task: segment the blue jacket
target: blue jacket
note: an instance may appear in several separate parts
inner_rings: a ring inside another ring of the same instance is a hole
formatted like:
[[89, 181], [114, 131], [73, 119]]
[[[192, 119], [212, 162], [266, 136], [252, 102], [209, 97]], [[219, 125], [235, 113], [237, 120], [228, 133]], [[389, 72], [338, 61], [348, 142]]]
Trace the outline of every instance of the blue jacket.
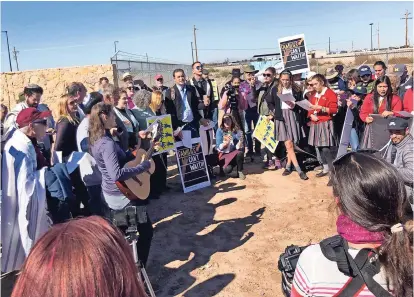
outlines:
[[[230, 144], [230, 150], [229, 152], [236, 150], [236, 146], [239, 141], [242, 141], [242, 133], [240, 130], [239, 133], [232, 132], [233, 142], [234, 143]], [[217, 132], [216, 133], [216, 149], [219, 151], [223, 151], [220, 149], [220, 145], [224, 142], [224, 134], [225, 134], [221, 128], [218, 128]]]

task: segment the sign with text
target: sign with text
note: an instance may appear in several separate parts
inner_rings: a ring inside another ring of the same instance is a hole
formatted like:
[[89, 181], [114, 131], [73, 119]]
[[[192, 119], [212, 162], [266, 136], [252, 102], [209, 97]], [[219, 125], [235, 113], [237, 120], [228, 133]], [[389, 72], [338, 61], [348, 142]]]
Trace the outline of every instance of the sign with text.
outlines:
[[253, 133], [253, 137], [260, 141], [264, 146], [274, 153], [279, 142], [275, 140], [275, 125], [273, 121], [270, 121], [266, 120], [266, 117], [261, 115], [256, 125], [255, 129]]
[[302, 73], [310, 71], [309, 62], [305, 44], [305, 38], [304, 34], [298, 34], [300, 35], [290, 36], [278, 39], [282, 61], [285, 69], [290, 71], [294, 74]]
[[159, 140], [160, 144], [160, 149], [152, 154], [155, 155], [175, 149], [174, 143], [175, 143], [172, 126], [171, 115], [167, 114], [169, 115], [163, 115], [146, 118], [148, 127], [150, 125], [158, 119], [159, 119], [162, 125], [162, 132], [161, 136]]
[[184, 193], [186, 193], [206, 187], [211, 185], [210, 179], [208, 173], [207, 165], [203, 154], [202, 145], [200, 138], [192, 138], [192, 148], [185, 147], [182, 142], [176, 142], [175, 146], [176, 150], [177, 163], [179, 170], [181, 178]]

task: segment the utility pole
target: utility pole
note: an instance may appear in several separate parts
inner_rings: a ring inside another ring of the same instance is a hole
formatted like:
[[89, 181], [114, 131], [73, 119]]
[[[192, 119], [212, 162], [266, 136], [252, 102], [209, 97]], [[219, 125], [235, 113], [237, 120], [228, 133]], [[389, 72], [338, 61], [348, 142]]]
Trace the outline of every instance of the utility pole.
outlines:
[[351, 51], [353, 52], [354, 49], [353, 42], [352, 40], [352, 44]]
[[329, 36], [329, 40], [328, 44], [329, 42], [329, 47], [328, 52], [330, 55], [331, 51], [330, 42], [330, 38]]
[[4, 32], [6, 35], [7, 46], [8, 50], [9, 64], [10, 68], [10, 72], [14, 71], [12, 69], [12, 67], [11, 58], [9, 44], [8, 35], [8, 31], [0, 31], [3, 33]]
[[114, 41], [115, 55], [117, 52], [117, 43], [119, 43], [119, 41]]
[[198, 30], [195, 26], [194, 24], [193, 34], [194, 32], [194, 42], [196, 57], [196, 61], [198, 61], [198, 52], [196, 38], [196, 30]]
[[191, 46], [192, 60], [193, 64], [194, 62], [194, 53], [193, 46], [193, 42], [191, 42]]
[[405, 42], [405, 46], [408, 47], [408, 19], [412, 19], [412, 17], [407, 17], [412, 14], [407, 11], [409, 10], [406, 10], [406, 14], [405, 12], [404, 18], [400, 18], [403, 19], [405, 19], [406, 25], [406, 31]]
[[379, 22], [378, 24], [377, 33], [378, 47], [378, 51], [380, 48], [380, 36], [379, 31], [380, 33], [379, 28]]
[[149, 60], [147, 52], [146, 54], [146, 60], [148, 64], [149, 62]]
[[373, 24], [373, 23], [368, 24], [370, 25], [371, 29], [371, 52], [373, 49], [373, 37], [372, 30], [373, 26], [372, 28]]
[[17, 52], [15, 46], [13, 51], [14, 59], [16, 62], [17, 71], [19, 71], [19, 66], [18, 62], [17, 55], [19, 52], [18, 50]]

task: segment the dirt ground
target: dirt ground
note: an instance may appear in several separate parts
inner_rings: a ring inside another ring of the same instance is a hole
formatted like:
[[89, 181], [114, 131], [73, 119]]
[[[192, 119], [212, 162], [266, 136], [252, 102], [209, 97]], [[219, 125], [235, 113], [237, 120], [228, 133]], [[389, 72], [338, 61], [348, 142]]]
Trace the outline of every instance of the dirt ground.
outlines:
[[169, 175], [168, 184], [172, 189], [158, 200], [151, 200], [149, 207], [149, 213], [154, 224], [154, 236], [148, 264], [148, 274], [158, 297], [173, 296], [198, 297], [218, 296], [225, 297], [253, 297], [260, 296], [275, 297], [282, 296], [280, 285], [280, 274], [277, 268], [278, 257], [289, 244], [303, 245], [318, 241], [335, 233], [334, 213], [332, 209], [332, 189], [326, 186], [327, 178], [315, 178], [315, 172], [308, 173], [310, 180], [302, 181], [295, 172], [286, 178], [282, 176], [282, 170], [264, 172], [259, 161], [245, 164], [246, 181], [233, 178], [220, 178], [210, 187], [187, 194], [183, 194], [175, 160], [171, 157], [169, 161]]

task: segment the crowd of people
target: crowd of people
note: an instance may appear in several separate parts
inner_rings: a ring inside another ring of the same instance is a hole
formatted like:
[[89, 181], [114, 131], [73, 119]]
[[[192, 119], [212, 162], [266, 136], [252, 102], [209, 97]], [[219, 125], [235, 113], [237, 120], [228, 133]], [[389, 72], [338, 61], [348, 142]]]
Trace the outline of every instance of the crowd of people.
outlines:
[[[139, 237], [137, 248], [142, 266], [147, 264], [154, 229], [146, 205], [170, 189], [167, 184], [167, 151], [131, 167], [124, 165], [135, 159], [134, 152], [138, 149], [147, 150], [155, 144], [147, 124], [147, 118], [170, 114], [175, 142], [187, 137], [205, 139], [208, 148], [204, 152], [210, 179], [228, 175], [245, 180], [244, 162], [262, 162], [265, 170], [284, 169], [281, 176], [287, 176], [296, 171], [300, 179], [308, 180], [301, 152], [315, 156], [320, 164], [316, 178], [329, 177], [328, 185], [333, 187], [345, 232], [353, 232], [347, 227], [356, 225], [373, 233], [388, 232], [392, 225], [403, 222], [407, 203], [412, 202], [413, 184], [413, 140], [410, 130], [413, 107], [413, 77], [409, 75], [405, 65], [395, 65], [391, 74], [387, 74], [385, 62], [379, 61], [374, 64], [374, 73], [367, 64], [345, 73], [342, 64], [327, 70], [325, 75], [309, 72], [304, 80], [287, 70], [277, 73], [275, 68], [269, 67], [261, 75], [251, 66], [233, 72], [231, 80], [219, 91], [201, 62], [192, 64], [192, 77], [188, 79], [183, 69], [176, 69], [172, 74], [175, 85], [166, 87], [162, 75], [155, 75], [156, 86], [149, 87], [129, 73], [123, 74], [121, 86], [116, 88], [106, 77], [99, 78], [99, 90], [88, 93], [81, 81], [69, 84], [53, 110], [41, 101], [43, 90], [41, 86], [30, 84], [24, 87], [22, 101], [9, 111], [6, 106], [1, 105], [2, 151], [2, 272], [22, 271], [13, 296], [29, 296], [32, 290], [29, 284], [35, 274], [46, 280], [55, 266], [62, 278], [68, 273], [81, 277], [75, 270], [80, 264], [90, 262], [81, 255], [73, 255], [73, 261], [67, 262], [63, 254], [72, 252], [66, 237], [79, 236], [78, 247], [97, 256], [94, 263], [110, 265], [116, 270], [119, 265], [131, 259], [116, 252], [111, 253], [106, 241], [116, 242], [121, 250], [125, 249], [119, 233], [97, 216], [106, 218], [122, 231], [126, 231], [125, 217], [130, 218], [132, 208]], [[412, 226], [404, 225], [404, 235], [386, 236], [377, 241], [364, 240], [373, 248], [384, 246], [380, 259], [386, 270], [385, 287], [390, 281], [398, 297], [413, 289], [398, 279], [401, 273], [412, 272], [405, 264], [398, 268], [393, 267], [407, 256], [397, 245], [412, 244]], [[86, 280], [94, 282], [95, 296], [105, 296], [106, 291], [115, 296], [132, 296], [115, 292], [130, 292], [142, 297], [142, 283], [125, 278], [120, 287], [101, 279], [121, 277], [98, 265], [95, 275], [87, 275], [75, 286], [80, 290], [87, 290]], [[307, 296], [322, 276], [312, 269], [319, 249], [313, 248], [304, 253], [298, 264], [299, 273], [295, 277], [293, 296]], [[390, 141], [383, 154], [384, 160], [355, 151], [371, 148], [373, 115], [387, 118]], [[151, 169], [155, 163], [155, 170], [150, 179], [150, 193], [147, 200], [132, 199], [122, 190], [126, 181]], [[278, 145], [275, 151], [270, 150], [252, 136], [260, 116], [273, 126]], [[350, 153], [336, 160], [336, 149], [340, 141], [348, 108], [353, 112], [352, 128], [346, 144]], [[49, 290], [52, 282], [43, 284], [37, 280], [39, 296]], [[77, 153], [83, 154], [75, 169], [67, 165], [76, 159]], [[85, 219], [66, 222], [79, 216], [92, 216], [89, 222]], [[370, 177], [371, 186], [363, 183], [361, 176]], [[324, 275], [334, 277], [334, 273], [325, 271]], [[372, 206], [364, 207], [369, 199]], [[302, 102], [308, 100], [308, 109]], [[392, 204], [385, 202], [391, 196]], [[262, 160], [262, 147], [266, 153]], [[97, 244], [87, 244], [86, 239]], [[281, 100], [287, 96], [293, 100]], [[361, 179], [354, 179], [360, 173]]]

